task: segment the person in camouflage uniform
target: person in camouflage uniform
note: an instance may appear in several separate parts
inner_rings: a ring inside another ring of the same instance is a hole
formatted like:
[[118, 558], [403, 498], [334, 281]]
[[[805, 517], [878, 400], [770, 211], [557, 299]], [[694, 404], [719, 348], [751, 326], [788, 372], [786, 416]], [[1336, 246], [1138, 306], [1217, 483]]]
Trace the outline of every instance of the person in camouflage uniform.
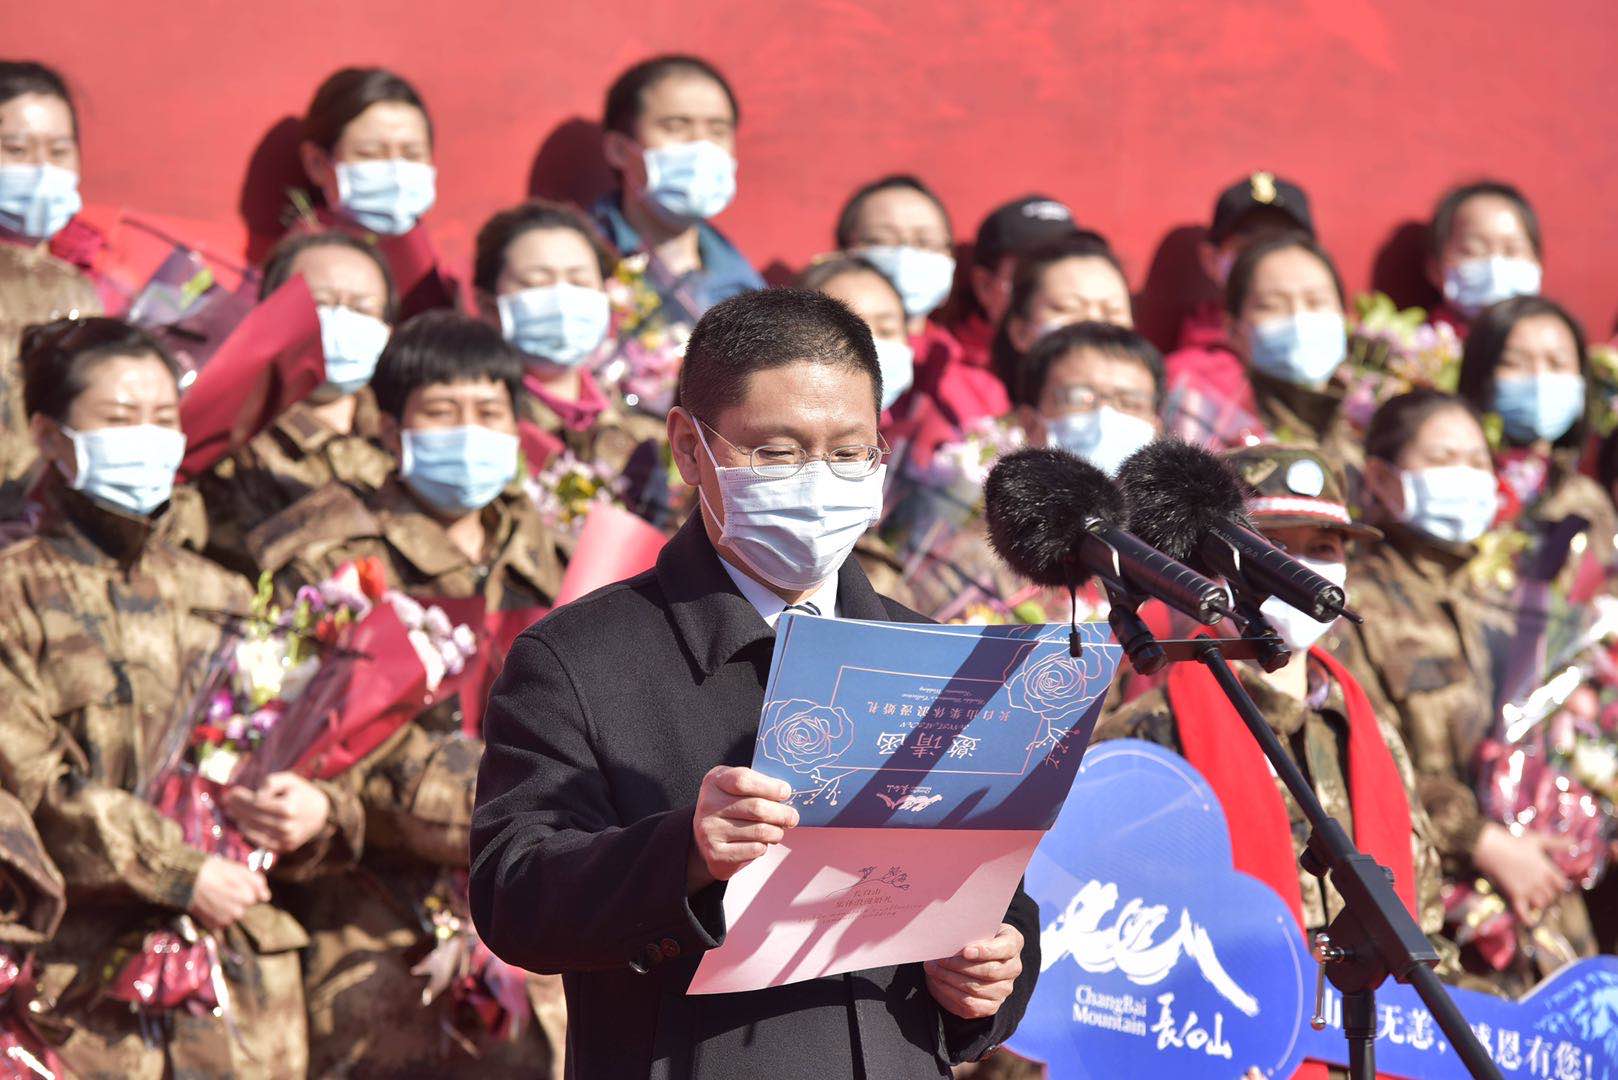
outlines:
[[1365, 505], [1367, 517], [1385, 528], [1386, 542], [1367, 547], [1354, 562], [1348, 587], [1364, 624], [1342, 629], [1335, 652], [1358, 676], [1381, 716], [1396, 722], [1415, 766], [1421, 801], [1432, 821], [1447, 883], [1469, 885], [1480, 875], [1510, 903], [1524, 925], [1515, 959], [1506, 971], [1493, 971], [1469, 953], [1468, 964], [1508, 993], [1521, 994], [1568, 959], [1593, 952], [1592, 935], [1581, 903], [1554, 860], [1556, 844], [1534, 833], [1518, 837], [1483, 816], [1474, 791], [1476, 758], [1481, 741], [1495, 729], [1494, 678], [1485, 630], [1498, 616], [1467, 571], [1479, 540], [1494, 517], [1496, 497], [1489, 449], [1476, 413], [1460, 398], [1425, 389], [1390, 399], [1372, 419], [1366, 435]]
[[[1282, 233], [1261, 237], [1238, 256], [1227, 279], [1225, 304], [1231, 345], [1247, 366], [1254, 409], [1272, 441], [1316, 446], [1345, 472], [1352, 494], [1363, 459], [1360, 437], [1344, 411], [1345, 387], [1333, 378], [1346, 354], [1346, 330], [1342, 324], [1345, 296], [1340, 276], [1328, 253], [1313, 238], [1301, 233]], [[1293, 318], [1297, 328], [1274, 337]], [[1303, 332], [1304, 326], [1321, 328]]]
[[580, 212], [563, 204], [536, 200], [496, 213], [478, 232], [474, 261], [474, 284], [480, 316], [499, 328], [525, 359], [523, 418], [559, 444], [556, 450], [622, 479], [622, 498], [631, 509], [664, 528], [674, 525], [663, 420], [628, 404], [618, 383], [623, 373], [605, 362], [616, 345], [612, 309], [606, 288], [618, 259], [594, 227]]
[[208, 511], [207, 556], [252, 578], [260, 572], [245, 548], [245, 536], [255, 525], [335, 480], [363, 492], [377, 489], [393, 469], [394, 459], [378, 442], [380, 416], [367, 383], [396, 312], [397, 300], [388, 268], [373, 246], [344, 232], [297, 233], [282, 241], [266, 260], [259, 297], [266, 298], [296, 274], [305, 280], [320, 316], [328, 382], [307, 400], [291, 407], [238, 451], [196, 480]]
[[0, 522], [21, 515], [28, 488], [36, 474], [37, 450], [29, 434], [17, 350], [25, 327], [64, 317], [100, 315], [102, 306], [93, 283], [73, 266], [39, 250], [18, 245], [0, 244]]
[[[528, 1005], [540, 1018], [520, 1039], [501, 1039], [454, 1013], [454, 997], [436, 985], [431, 1005], [422, 1003], [435, 961], [428, 957], [462, 915], [461, 887], [455, 879], [467, 870], [470, 820], [482, 740], [462, 732], [462, 717], [451, 702], [419, 716], [345, 776], [364, 802], [367, 819], [366, 853], [354, 873], [305, 886], [292, 902], [311, 934], [304, 967], [310, 1011], [312, 1072], [316, 1075], [398, 1076], [476, 1068], [480, 1075], [542, 1076], [560, 1065], [566, 1023], [558, 979], [528, 978]], [[374, 380], [389, 445], [413, 444], [399, 459], [407, 466], [367, 496], [335, 483], [301, 500], [249, 533], [248, 548], [285, 595], [328, 577], [345, 563], [374, 556], [385, 566], [389, 585], [423, 600], [482, 598], [488, 612], [526, 613], [530, 619], [552, 603], [560, 587], [565, 553], [517, 482], [516, 407], [522, 396], [523, 362], [491, 326], [460, 316], [433, 312], [402, 325], [384, 353]], [[510, 441], [499, 466], [453, 492], [446, 484], [468, 477], [460, 461], [448, 471], [409, 471], [425, 457], [414, 448], [419, 436], [474, 426]]]
[[[39, 947], [38, 997], [29, 1010], [73, 1075], [84, 1077], [299, 1077], [307, 1058], [297, 954], [307, 939], [294, 917], [272, 903], [263, 874], [186, 844], [180, 827], [135, 793], [155, 767], [156, 747], [221, 638], [216, 613], [246, 614], [251, 597], [241, 580], [164, 540], [160, 514], [184, 444], [177, 431], [177, 367], [149, 336], [117, 320], [61, 321], [32, 331], [24, 339], [27, 408], [48, 471], [42, 485], [42, 516], [37, 533], [0, 551], [0, 694], [9, 703], [0, 728], [0, 785], [25, 806], [66, 885], [68, 911], [55, 935]], [[232, 1009], [226, 1017], [180, 1007], [143, 1015], [104, 995], [109, 980], [153, 932], [185, 918], [216, 935]], [[274, 873], [295, 878], [356, 857], [364, 825], [357, 800], [341, 789], [279, 774], [271, 779], [289, 797], [246, 796], [256, 804], [249, 840], [285, 853]], [[149, 463], [132, 479], [129, 458]], [[152, 438], [164, 426], [176, 430], [173, 438]]]
[[[1277, 672], [1267, 674], [1250, 662], [1235, 666], [1240, 681], [1307, 778], [1326, 811], [1353, 837], [1356, 808], [1349, 787], [1350, 687], [1344, 686], [1308, 648], [1328, 627], [1303, 617], [1292, 619], [1271, 616], [1278, 631], [1292, 650], [1292, 660]], [[1254, 526], [1297, 557], [1343, 572], [1344, 551], [1351, 540], [1376, 541], [1381, 534], [1350, 519], [1341, 479], [1322, 454], [1312, 448], [1260, 445], [1233, 452], [1228, 459], [1252, 489], [1248, 512]], [[1437, 940], [1443, 929], [1440, 865], [1430, 823], [1417, 796], [1415, 772], [1390, 716], [1378, 713], [1374, 719], [1410, 806], [1409, 837], [1417, 919], [1424, 933]], [[1156, 688], [1101, 719], [1094, 739], [1140, 738], [1185, 754], [1184, 718], [1172, 702], [1172, 689]], [[1303, 926], [1311, 934], [1326, 927], [1343, 909], [1343, 899], [1331, 883], [1296, 867]], [[1278, 777], [1274, 787], [1285, 806], [1294, 855], [1301, 857], [1312, 831], [1302, 811]], [[1454, 947], [1444, 942], [1448, 962], [1440, 972], [1453, 979], [1458, 973]], [[1359, 601], [1351, 588], [1350, 603]]]

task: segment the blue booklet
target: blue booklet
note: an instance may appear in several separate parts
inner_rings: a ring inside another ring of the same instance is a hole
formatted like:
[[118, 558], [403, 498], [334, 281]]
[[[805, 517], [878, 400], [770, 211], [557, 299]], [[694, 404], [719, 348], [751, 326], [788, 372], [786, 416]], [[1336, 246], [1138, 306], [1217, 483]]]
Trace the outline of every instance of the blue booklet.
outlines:
[[726, 941], [703, 957], [689, 993], [744, 991], [856, 970], [951, 956], [967, 944], [994, 937], [1028, 861], [1065, 800], [1121, 657], [1106, 625], [1082, 625], [1079, 656], [1070, 655], [1067, 626], [950, 626], [865, 622], [785, 614], [781, 619], [751, 768], [789, 782], [801, 823], [729, 881], [724, 898]]

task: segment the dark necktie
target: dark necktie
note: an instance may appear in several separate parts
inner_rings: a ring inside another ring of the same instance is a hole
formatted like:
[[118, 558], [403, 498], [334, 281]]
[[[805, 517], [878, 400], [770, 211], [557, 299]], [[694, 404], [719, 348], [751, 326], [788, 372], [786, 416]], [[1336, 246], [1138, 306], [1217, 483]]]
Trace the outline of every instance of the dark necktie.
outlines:
[[790, 612], [796, 612], [816, 616], [820, 616], [822, 613], [814, 603], [808, 601], [804, 601], [796, 604], [789, 605], [785, 608], [783, 613]]

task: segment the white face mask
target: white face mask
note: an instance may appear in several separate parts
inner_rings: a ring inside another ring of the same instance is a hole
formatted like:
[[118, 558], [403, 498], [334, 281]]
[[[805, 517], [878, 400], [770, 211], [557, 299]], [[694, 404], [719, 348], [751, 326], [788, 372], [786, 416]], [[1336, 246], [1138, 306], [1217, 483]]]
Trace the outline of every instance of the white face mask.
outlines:
[[[870, 476], [855, 480], [838, 477], [823, 460], [808, 461], [793, 477], [775, 479], [759, 476], [749, 467], [719, 467], [713, 456], [700, 422], [692, 418], [700, 441], [716, 472], [724, 515], [720, 540], [759, 578], [782, 589], [810, 590], [835, 576], [867, 528], [880, 518], [886, 465], [879, 466]], [[710, 520], [718, 517], [699, 487], [699, 499]]]
[[912, 318], [928, 315], [944, 303], [951, 290], [955, 269], [955, 260], [947, 254], [904, 245], [879, 245], [860, 249], [857, 253], [877, 267], [893, 284], [900, 294], [906, 315]]
[[1297, 385], [1319, 387], [1327, 382], [1346, 357], [1346, 325], [1341, 313], [1326, 311], [1308, 311], [1261, 322], [1251, 328], [1251, 359], [1254, 368], [1277, 379]]
[[1489, 256], [1466, 260], [1452, 265], [1445, 270], [1443, 290], [1446, 299], [1469, 318], [1495, 303], [1520, 295], [1538, 295], [1542, 281], [1542, 268], [1536, 261], [1519, 257]]
[[526, 354], [559, 367], [573, 368], [592, 357], [605, 338], [611, 319], [610, 301], [603, 290], [560, 282], [555, 285], [531, 288], [498, 297], [497, 306], [504, 336]]
[[327, 385], [344, 395], [355, 393], [370, 382], [381, 353], [391, 333], [391, 328], [383, 321], [342, 306], [319, 306], [317, 312], [321, 328]]
[[914, 379], [914, 351], [907, 341], [888, 339], [876, 339], [875, 344], [882, 381], [882, 410], [886, 412], [910, 388]]
[[735, 197], [737, 162], [728, 150], [711, 141], [698, 140], [645, 149], [643, 156], [646, 175], [645, 197], [649, 206], [670, 225], [685, 228], [715, 216], [726, 208]]
[[156, 425], [145, 424], [108, 427], [81, 432], [63, 425], [61, 429], [72, 441], [76, 465], [70, 486], [107, 505], [133, 515], [147, 516], [170, 499], [177, 470], [185, 457], [186, 439], [180, 431]]
[[1073, 413], [1046, 421], [1047, 438], [1050, 445], [1064, 450], [1084, 459], [1110, 476], [1114, 476], [1125, 459], [1152, 441], [1157, 435], [1156, 429], [1149, 422], [1105, 405], [1093, 410]]
[[402, 235], [409, 232], [436, 201], [436, 168], [429, 164], [403, 159], [388, 159], [338, 163], [335, 167], [339, 203], [344, 212], [361, 226], [381, 235]]
[[[1260, 613], [1267, 619], [1290, 650], [1295, 654], [1307, 651], [1331, 628], [1335, 621], [1323, 623], [1273, 596], [1266, 599], [1260, 606]], [[1296, 561], [1340, 588], [1346, 587], [1347, 568], [1344, 562], [1326, 562], [1295, 556]]]
[[1403, 505], [1400, 520], [1433, 538], [1454, 543], [1471, 543], [1487, 532], [1496, 517], [1499, 506], [1498, 486], [1495, 475], [1491, 471], [1465, 466], [1444, 466], [1405, 471], [1401, 475]]
[[9, 164], [0, 167], [0, 227], [31, 239], [47, 239], [53, 237], [82, 209], [82, 201], [78, 191], [79, 177], [75, 172], [51, 164], [35, 165]]

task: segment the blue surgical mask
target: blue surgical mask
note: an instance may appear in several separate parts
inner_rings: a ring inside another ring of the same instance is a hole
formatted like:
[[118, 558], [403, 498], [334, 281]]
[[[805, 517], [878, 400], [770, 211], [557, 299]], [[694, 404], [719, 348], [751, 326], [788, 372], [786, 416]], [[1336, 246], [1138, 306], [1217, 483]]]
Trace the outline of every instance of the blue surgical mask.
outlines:
[[1401, 472], [1403, 506], [1399, 519], [1433, 538], [1454, 543], [1471, 543], [1485, 534], [1493, 523], [1499, 508], [1498, 484], [1492, 471], [1465, 466], [1441, 466]]
[[434, 205], [436, 197], [436, 169], [429, 164], [396, 158], [392, 159], [337, 163], [335, 168], [340, 206], [344, 213], [365, 228], [382, 235], [402, 235], [412, 230], [420, 218]]
[[643, 156], [646, 174], [645, 198], [652, 209], [674, 227], [685, 228], [715, 216], [729, 205], [736, 193], [736, 160], [726, 149], [711, 141], [699, 140], [646, 149]]
[[912, 318], [926, 316], [938, 308], [947, 299], [952, 286], [956, 261], [947, 254], [909, 246], [881, 245], [859, 249], [858, 254], [872, 263], [892, 282], [900, 294], [906, 315]]
[[605, 338], [610, 322], [610, 302], [604, 291], [563, 282], [550, 286], [532, 288], [500, 296], [497, 305], [503, 336], [527, 355], [560, 367], [576, 367], [595, 353]]
[[1346, 327], [1342, 314], [1334, 312], [1301, 312], [1294, 315], [1264, 321], [1253, 326], [1251, 332], [1252, 365], [1257, 370], [1276, 379], [1302, 386], [1323, 387], [1346, 357]]
[[518, 466], [519, 438], [477, 425], [445, 429], [404, 429], [401, 439], [400, 477], [416, 494], [431, 505], [449, 514], [478, 510], [492, 502], [515, 477]]
[[1082, 458], [1111, 476], [1115, 476], [1123, 461], [1156, 438], [1157, 431], [1151, 423], [1103, 404], [1089, 411], [1071, 413], [1045, 422], [1049, 444]]
[[53, 165], [0, 164], [0, 226], [13, 233], [32, 239], [49, 239], [64, 227], [83, 207], [78, 190], [79, 177], [76, 172]]
[[79, 432], [63, 425], [62, 430], [74, 443], [75, 469], [71, 487], [108, 506], [130, 514], [146, 516], [169, 500], [178, 468], [184, 457], [187, 442], [180, 431], [156, 425], [124, 425]]
[[375, 370], [379, 356], [387, 342], [391, 331], [385, 322], [342, 306], [322, 306], [317, 309], [320, 324], [327, 385], [345, 395], [354, 393], [369, 383]]
[[878, 363], [882, 381], [882, 411], [890, 409], [914, 382], [914, 350], [907, 341], [890, 339], [876, 339], [875, 343]]
[[1536, 261], [1519, 257], [1489, 256], [1464, 261], [1448, 267], [1444, 275], [1443, 293], [1448, 302], [1470, 318], [1493, 304], [1520, 295], [1537, 295], [1541, 288], [1542, 268]]
[[1520, 445], [1542, 440], [1554, 442], [1568, 432], [1585, 412], [1586, 386], [1584, 378], [1576, 373], [1564, 372], [1529, 376], [1498, 377], [1495, 381], [1492, 410], [1500, 415], [1506, 436], [1513, 442]]

